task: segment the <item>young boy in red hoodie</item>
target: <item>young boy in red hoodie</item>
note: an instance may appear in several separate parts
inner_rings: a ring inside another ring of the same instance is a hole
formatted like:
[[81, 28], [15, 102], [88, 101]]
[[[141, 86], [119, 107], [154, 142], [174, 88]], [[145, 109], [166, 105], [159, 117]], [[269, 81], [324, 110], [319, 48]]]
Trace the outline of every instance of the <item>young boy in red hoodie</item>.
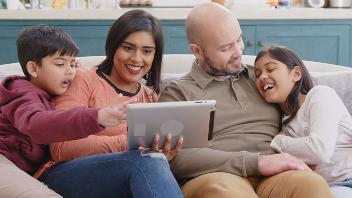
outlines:
[[25, 29], [20, 34], [17, 40], [17, 48], [18, 58], [25, 77], [11, 76], [3, 80], [0, 86], [0, 197], [12, 198], [24, 197], [28, 198], [49, 197], [61, 197], [39, 181], [31, 177], [40, 166], [50, 159], [47, 144], [57, 142], [84, 138], [91, 134], [99, 132], [105, 127], [116, 126], [121, 119], [125, 119], [125, 105], [134, 101], [127, 101], [114, 106], [100, 109], [79, 107], [63, 111], [54, 111], [53, 96], [64, 94], [75, 75], [76, 62], [75, 57], [78, 53], [79, 49], [70, 36], [58, 28], [44, 25], [40, 25]]

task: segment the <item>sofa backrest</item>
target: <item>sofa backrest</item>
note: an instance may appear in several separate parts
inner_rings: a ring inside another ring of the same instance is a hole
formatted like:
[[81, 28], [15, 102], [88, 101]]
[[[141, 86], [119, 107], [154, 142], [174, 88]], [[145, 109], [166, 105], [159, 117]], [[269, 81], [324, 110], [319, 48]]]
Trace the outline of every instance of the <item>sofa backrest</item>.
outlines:
[[[172, 74], [179, 73], [185, 73], [189, 72], [194, 58], [193, 54], [165, 54], [163, 58], [163, 73], [168, 73]], [[352, 70], [352, 68], [341, 66], [323, 63], [308, 61], [304, 61], [307, 67], [310, 72], [328, 72], [343, 71], [347, 71]], [[0, 78], [10, 75], [23, 75], [20, 67], [18, 63], [12, 63], [8, 64], [0, 65]], [[101, 62], [104, 58], [104, 56], [89, 56], [85, 57], [76, 57], [81, 63], [84, 66], [88, 67], [95, 66]], [[255, 56], [247, 55], [242, 55], [242, 62], [246, 64], [252, 65], [254, 64]]]
[[[336, 91], [345, 103], [351, 114], [352, 112], [352, 68], [342, 66], [323, 63], [308, 61], [304, 61], [314, 80], [316, 84], [321, 84], [329, 86], [336, 90]], [[163, 58], [163, 63], [162, 82], [161, 87], [162, 89], [171, 81], [185, 74], [190, 71], [191, 67], [194, 57], [192, 54], [165, 54]], [[0, 80], [5, 77], [11, 75], [23, 75], [20, 67], [18, 63], [14, 63], [10, 64], [0, 65]], [[77, 58], [83, 66], [90, 67], [95, 66], [101, 62], [104, 58], [104, 56], [89, 56], [87, 57], [79, 57]], [[253, 65], [256, 56], [242, 55], [242, 62], [246, 64]]]

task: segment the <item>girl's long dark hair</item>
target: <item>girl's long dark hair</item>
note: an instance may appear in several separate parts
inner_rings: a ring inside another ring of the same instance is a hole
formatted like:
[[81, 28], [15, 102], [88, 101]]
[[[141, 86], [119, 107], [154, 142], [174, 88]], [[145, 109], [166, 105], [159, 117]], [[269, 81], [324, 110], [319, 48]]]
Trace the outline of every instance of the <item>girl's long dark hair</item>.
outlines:
[[144, 77], [147, 82], [147, 86], [152, 86], [155, 92], [158, 93], [160, 92], [160, 83], [161, 67], [163, 52], [163, 37], [161, 27], [158, 19], [157, 19], [150, 14], [143, 10], [132, 10], [127, 12], [117, 19], [112, 25], [108, 33], [106, 41], [105, 48], [106, 57], [104, 61], [98, 65], [98, 70], [110, 75], [113, 65], [114, 56], [117, 49], [128, 36], [132, 33], [139, 31], [145, 31], [151, 33], [155, 43], [155, 53], [151, 68], [147, 75]]
[[288, 48], [283, 46], [270, 46], [272, 47], [262, 49], [258, 54], [255, 60], [255, 62], [265, 55], [268, 55], [272, 58], [285, 64], [289, 70], [294, 69], [297, 65], [301, 71], [301, 79], [297, 81], [291, 91], [286, 100], [286, 103], [290, 117], [282, 123], [284, 125], [290, 122], [296, 115], [299, 108], [299, 101], [298, 99], [299, 93], [306, 95], [310, 90], [313, 86], [313, 82], [309, 73], [306, 67], [303, 62], [298, 55]]

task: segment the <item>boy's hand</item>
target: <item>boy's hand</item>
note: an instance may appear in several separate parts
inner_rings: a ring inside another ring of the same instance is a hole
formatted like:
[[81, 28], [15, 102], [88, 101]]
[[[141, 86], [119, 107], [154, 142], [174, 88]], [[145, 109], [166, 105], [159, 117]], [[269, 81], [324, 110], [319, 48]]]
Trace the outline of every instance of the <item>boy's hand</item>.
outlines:
[[118, 125], [120, 122], [120, 120], [125, 120], [126, 118], [126, 108], [127, 104], [135, 103], [137, 100], [136, 98], [132, 98], [125, 101], [117, 100], [114, 104], [109, 107], [107, 107], [103, 108], [98, 111], [98, 123], [103, 126], [106, 127], [112, 127]]

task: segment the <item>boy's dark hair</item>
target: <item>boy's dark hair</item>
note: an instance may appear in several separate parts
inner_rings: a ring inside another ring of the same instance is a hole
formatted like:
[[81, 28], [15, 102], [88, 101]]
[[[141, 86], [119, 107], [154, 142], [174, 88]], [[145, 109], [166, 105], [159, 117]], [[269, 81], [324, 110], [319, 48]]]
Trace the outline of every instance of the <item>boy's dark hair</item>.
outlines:
[[313, 86], [313, 82], [309, 73], [306, 67], [300, 57], [290, 49], [286, 47], [274, 45], [268, 48], [262, 49], [258, 54], [255, 60], [255, 62], [265, 55], [269, 55], [271, 58], [281, 62], [285, 64], [289, 70], [294, 69], [297, 65], [301, 71], [301, 79], [297, 81], [291, 91], [286, 100], [287, 104], [288, 110], [290, 114], [289, 118], [284, 121], [283, 125], [289, 123], [295, 116], [299, 108], [299, 103], [298, 99], [299, 93], [306, 95], [310, 90]]
[[53, 55], [57, 53], [61, 56], [66, 55], [73, 56], [77, 56], [79, 52], [79, 48], [78, 47], [70, 36], [61, 29], [57, 27], [44, 25], [39, 25], [37, 26], [33, 26], [22, 30], [19, 35], [16, 41], [17, 49], [18, 60], [21, 66], [23, 72], [27, 79], [30, 79], [30, 75], [26, 69], [26, 65], [29, 61], [33, 61], [40, 65], [43, 58]]
[[161, 27], [159, 23], [159, 20], [150, 14], [143, 10], [132, 10], [127, 12], [117, 19], [112, 25], [108, 33], [106, 41], [105, 48], [106, 57], [104, 61], [98, 65], [98, 70], [104, 73], [109, 75], [113, 66], [113, 61], [115, 53], [117, 49], [122, 43], [130, 34], [135, 32], [142, 31], [150, 32], [152, 36], [155, 43], [155, 53], [151, 68], [147, 75], [144, 77], [147, 82], [147, 86], [152, 86], [155, 92], [159, 94], [160, 90], [159, 83], [160, 85], [161, 66], [163, 51], [163, 37]]

